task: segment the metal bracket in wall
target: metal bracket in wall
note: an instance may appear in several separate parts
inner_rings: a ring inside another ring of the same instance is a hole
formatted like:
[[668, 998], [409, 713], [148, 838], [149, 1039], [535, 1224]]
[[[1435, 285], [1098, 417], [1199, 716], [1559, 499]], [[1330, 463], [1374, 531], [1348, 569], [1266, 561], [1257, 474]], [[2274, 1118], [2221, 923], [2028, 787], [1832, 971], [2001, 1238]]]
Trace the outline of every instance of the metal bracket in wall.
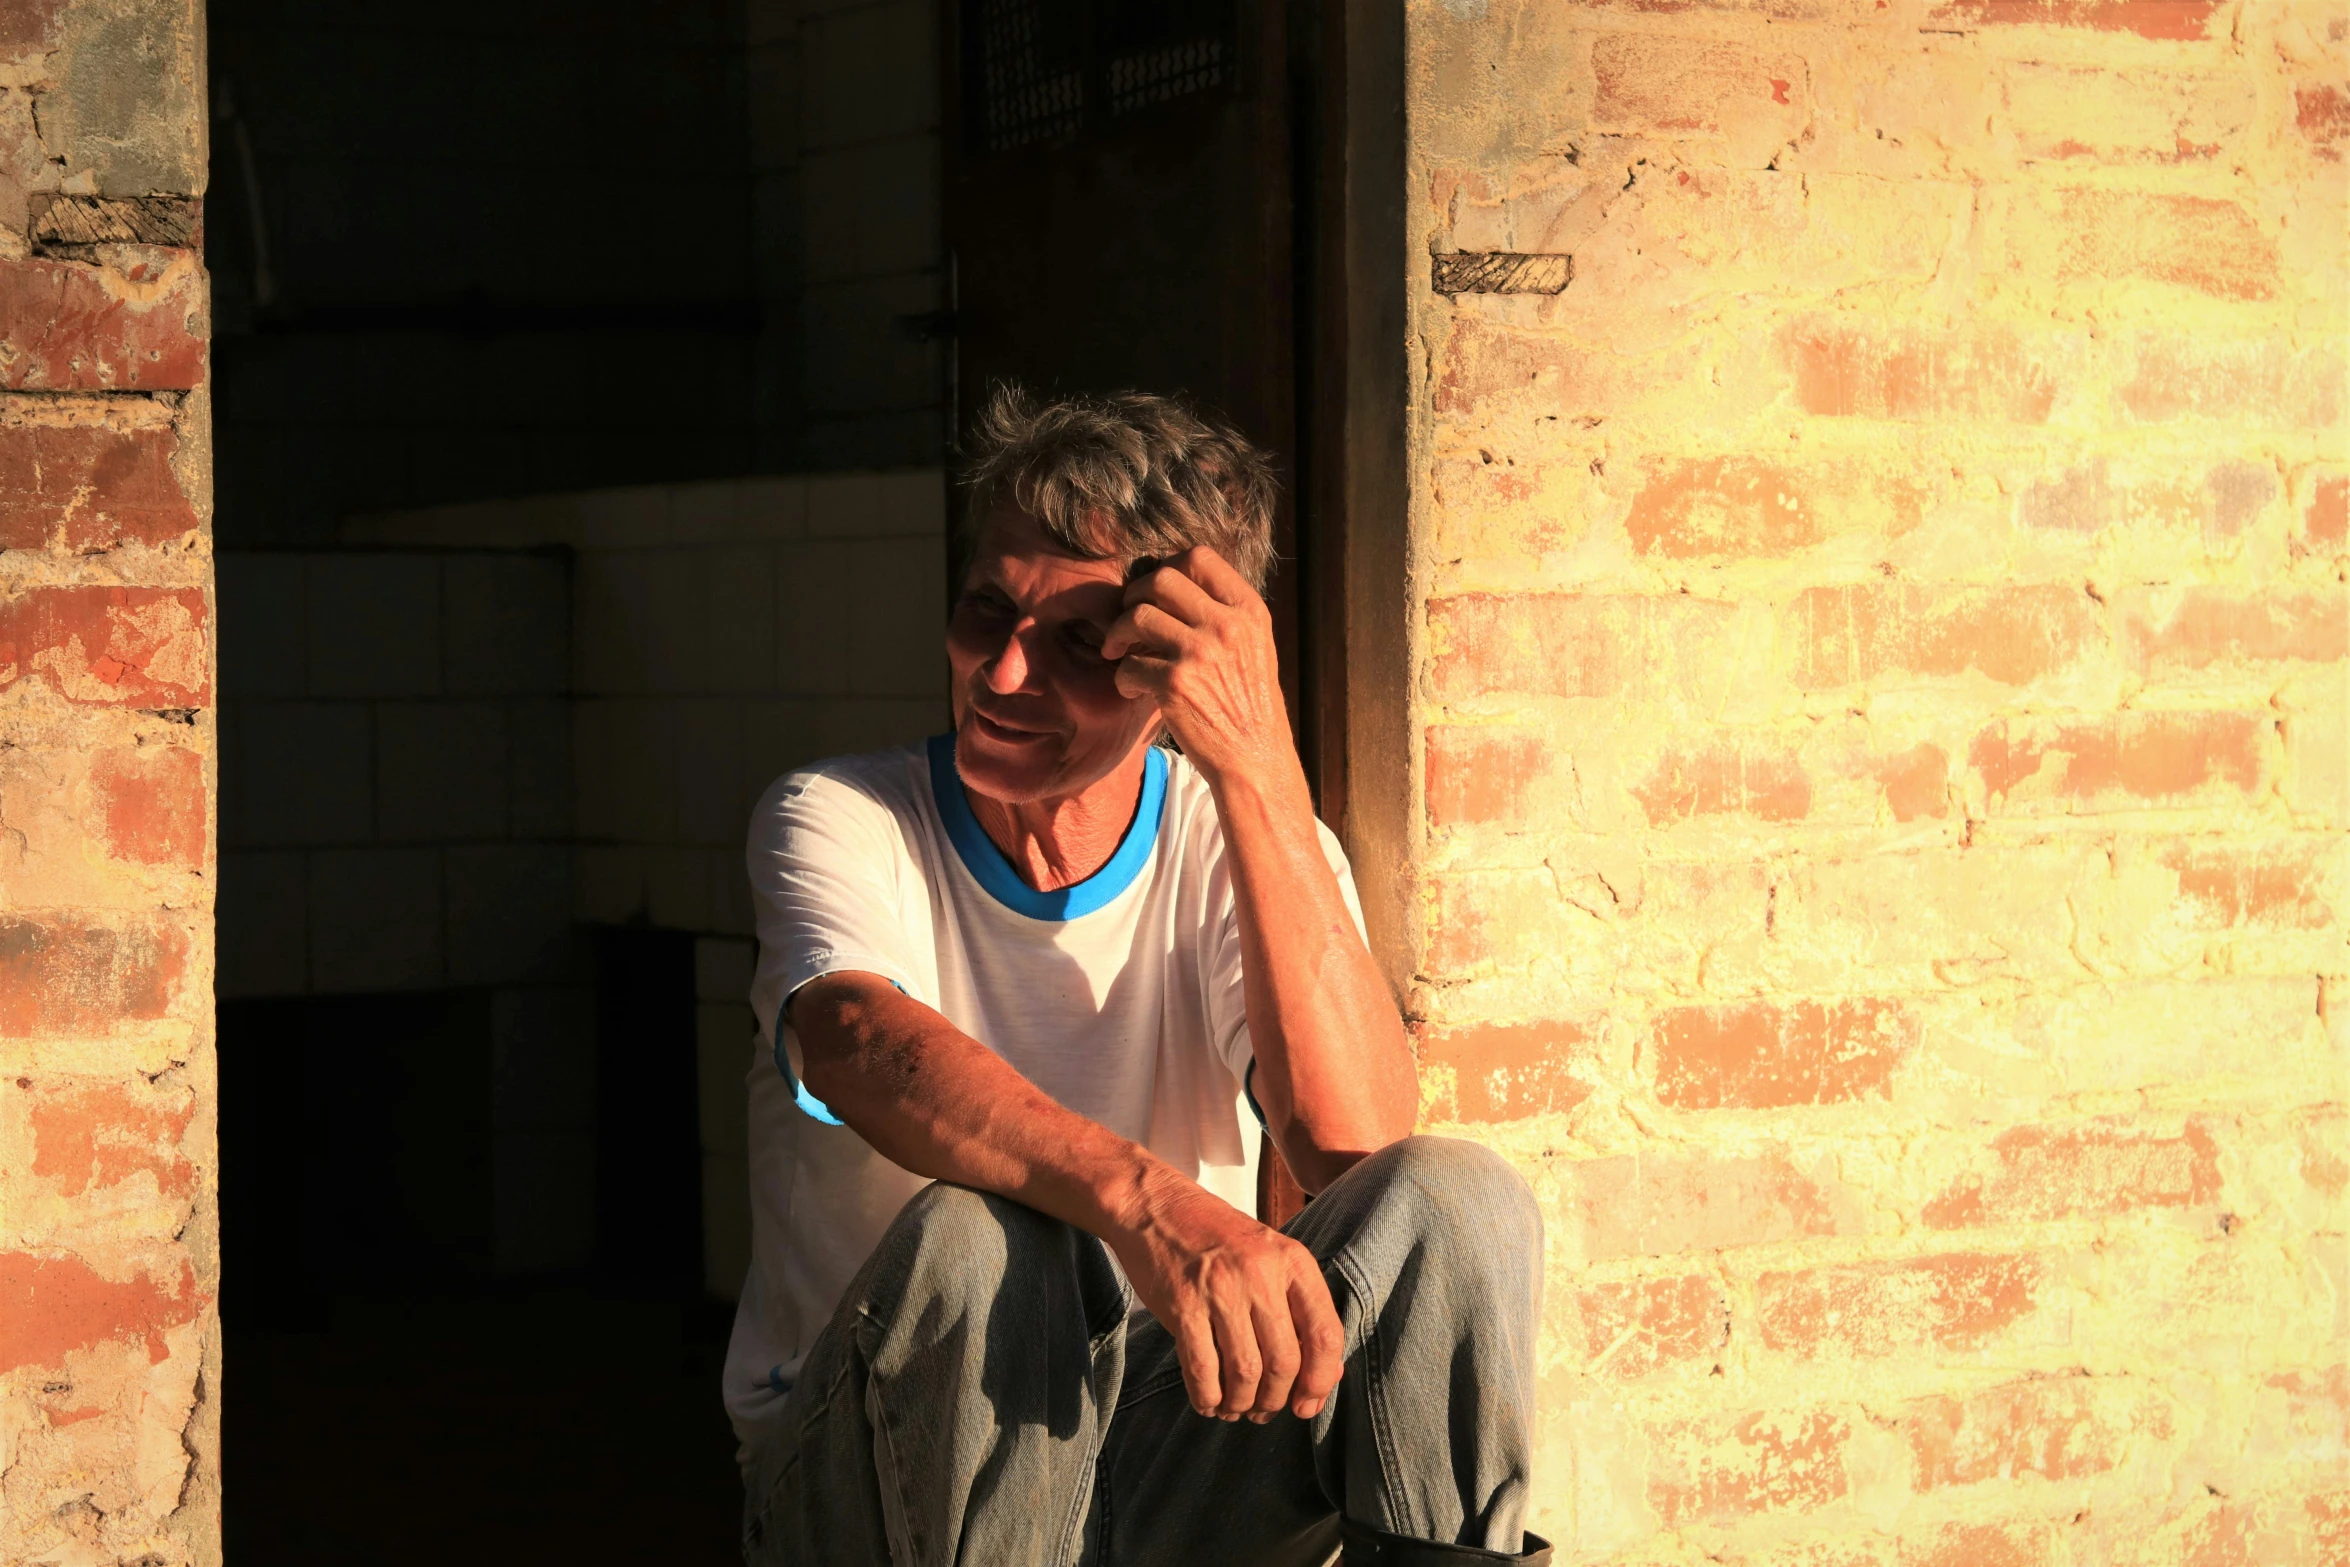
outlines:
[[1437, 254], [1432, 257], [1431, 288], [1439, 294], [1487, 293], [1558, 294], [1566, 290], [1573, 274], [1572, 255], [1495, 252]]

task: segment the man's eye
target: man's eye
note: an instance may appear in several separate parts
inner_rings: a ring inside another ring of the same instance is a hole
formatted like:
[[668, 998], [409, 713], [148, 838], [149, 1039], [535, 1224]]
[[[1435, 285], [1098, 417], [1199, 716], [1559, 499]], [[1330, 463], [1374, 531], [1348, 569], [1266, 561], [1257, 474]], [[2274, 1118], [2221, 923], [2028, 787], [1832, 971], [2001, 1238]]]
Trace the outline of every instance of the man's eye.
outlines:
[[985, 589], [963, 593], [958, 603], [958, 609], [989, 616], [1000, 616], [1010, 613], [1012, 605], [1001, 595]]

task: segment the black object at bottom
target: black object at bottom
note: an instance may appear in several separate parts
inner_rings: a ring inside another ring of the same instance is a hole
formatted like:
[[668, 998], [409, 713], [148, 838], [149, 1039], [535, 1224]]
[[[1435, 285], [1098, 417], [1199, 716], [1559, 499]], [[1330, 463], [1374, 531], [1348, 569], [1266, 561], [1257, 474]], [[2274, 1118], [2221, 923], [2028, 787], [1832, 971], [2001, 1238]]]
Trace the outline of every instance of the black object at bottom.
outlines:
[[1552, 1560], [1552, 1549], [1548, 1541], [1526, 1532], [1521, 1553], [1509, 1554], [1471, 1546], [1446, 1544], [1392, 1535], [1369, 1527], [1349, 1518], [1341, 1517], [1342, 1567], [1464, 1567], [1472, 1562], [1521, 1563], [1531, 1567], [1548, 1567]]

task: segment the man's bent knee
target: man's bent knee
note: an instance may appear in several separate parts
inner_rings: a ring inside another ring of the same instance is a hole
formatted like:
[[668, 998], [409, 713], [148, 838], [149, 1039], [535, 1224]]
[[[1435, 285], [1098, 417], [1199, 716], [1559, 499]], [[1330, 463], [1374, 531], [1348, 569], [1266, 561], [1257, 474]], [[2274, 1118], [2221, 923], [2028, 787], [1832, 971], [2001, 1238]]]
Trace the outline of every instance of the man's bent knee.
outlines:
[[1370, 1155], [1351, 1172], [1376, 1183], [1381, 1204], [1404, 1204], [1431, 1240], [1456, 1239], [1471, 1242], [1479, 1252], [1540, 1251], [1542, 1228], [1539, 1209], [1525, 1180], [1507, 1161], [1482, 1145], [1458, 1139], [1423, 1135], [1405, 1138]]
[[878, 1307], [913, 1294], [932, 1300], [951, 1295], [994, 1300], [1010, 1285], [1037, 1281], [1068, 1256], [1067, 1226], [1012, 1199], [940, 1182], [927, 1186], [907, 1203], [874, 1251], [875, 1270], [865, 1292], [867, 1300]]

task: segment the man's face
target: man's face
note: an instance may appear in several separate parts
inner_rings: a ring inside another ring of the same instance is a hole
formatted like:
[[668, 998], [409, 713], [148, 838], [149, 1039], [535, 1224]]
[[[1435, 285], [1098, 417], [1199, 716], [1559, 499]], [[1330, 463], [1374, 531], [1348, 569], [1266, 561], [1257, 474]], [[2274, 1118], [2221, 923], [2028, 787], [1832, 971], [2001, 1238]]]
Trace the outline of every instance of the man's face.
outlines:
[[947, 631], [960, 772], [968, 789], [1011, 804], [1075, 795], [1106, 776], [1150, 737], [1158, 717], [1153, 701], [1123, 696], [1116, 687], [1115, 665], [1100, 655], [1104, 637], [1123, 611], [1124, 572], [1119, 561], [1082, 559], [1058, 549], [1027, 515], [1007, 505], [985, 525]]

